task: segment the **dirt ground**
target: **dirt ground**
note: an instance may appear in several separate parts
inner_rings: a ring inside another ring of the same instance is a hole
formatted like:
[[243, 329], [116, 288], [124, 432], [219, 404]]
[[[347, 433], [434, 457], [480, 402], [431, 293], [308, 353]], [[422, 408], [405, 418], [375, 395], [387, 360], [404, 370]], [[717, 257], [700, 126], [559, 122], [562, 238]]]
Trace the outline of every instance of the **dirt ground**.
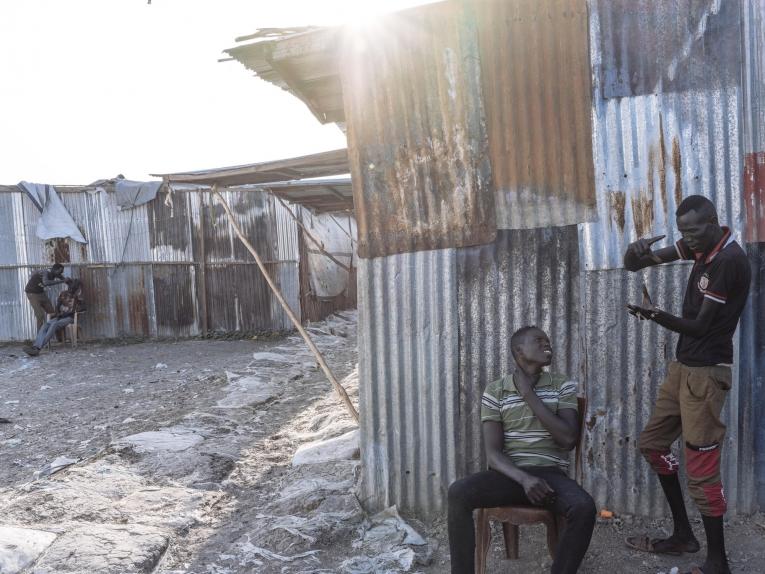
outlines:
[[[33, 359], [25, 356], [18, 345], [0, 346], [0, 415], [13, 421], [0, 427], [0, 573], [107, 573], [152, 572], [160, 574], [331, 573], [357, 574], [415, 572], [432, 574], [449, 572], [448, 545], [443, 518], [426, 524], [411, 517], [398, 517], [394, 510], [373, 517], [364, 512], [355, 495], [359, 472], [356, 428], [298, 336], [265, 340], [198, 340], [128, 344], [85, 344], [76, 349], [60, 346]], [[621, 516], [598, 524], [582, 572], [593, 574], [684, 571], [704, 555], [660, 558], [631, 551], [621, 541], [629, 533], [667, 529], [669, 523]], [[356, 313], [344, 313], [312, 326], [313, 337], [355, 402], [357, 398]], [[734, 573], [765, 573], [765, 515], [728, 521], [728, 551]], [[521, 528], [520, 560], [507, 562], [495, 531], [488, 572], [546, 572], [550, 564], [541, 527]], [[311, 464], [292, 464], [297, 450], [314, 458]], [[327, 450], [315, 446], [325, 440], [335, 440]], [[695, 524], [698, 537], [704, 539], [700, 522]]]

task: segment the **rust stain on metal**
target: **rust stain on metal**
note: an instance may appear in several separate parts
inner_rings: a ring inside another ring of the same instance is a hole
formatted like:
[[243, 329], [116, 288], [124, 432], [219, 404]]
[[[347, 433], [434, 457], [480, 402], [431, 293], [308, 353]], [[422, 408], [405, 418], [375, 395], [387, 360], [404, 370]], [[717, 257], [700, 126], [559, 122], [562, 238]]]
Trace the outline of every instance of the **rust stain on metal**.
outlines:
[[661, 198], [664, 212], [667, 213], [668, 206], [667, 197], [666, 174], [666, 150], [663, 126], [663, 118], [661, 114], [659, 116], [659, 135], [658, 166]]
[[746, 216], [746, 242], [760, 242], [765, 240], [765, 198], [765, 152], [746, 153], [744, 164], [744, 200]]
[[678, 205], [682, 202], [682, 161], [680, 147], [678, 137], [674, 135], [672, 142], [672, 163], [675, 179], [674, 194], [675, 204]]
[[619, 227], [620, 231], [624, 231], [626, 220], [625, 207], [626, 209], [626, 194], [621, 191], [613, 191], [608, 193], [610, 208], [614, 220]]
[[653, 213], [654, 200], [652, 196], [642, 192], [636, 197], [631, 199], [634, 228], [638, 237], [643, 237], [649, 233], [653, 227], [654, 218]]
[[70, 262], [71, 260], [69, 242], [64, 238], [58, 238], [53, 240], [53, 262], [65, 264]]

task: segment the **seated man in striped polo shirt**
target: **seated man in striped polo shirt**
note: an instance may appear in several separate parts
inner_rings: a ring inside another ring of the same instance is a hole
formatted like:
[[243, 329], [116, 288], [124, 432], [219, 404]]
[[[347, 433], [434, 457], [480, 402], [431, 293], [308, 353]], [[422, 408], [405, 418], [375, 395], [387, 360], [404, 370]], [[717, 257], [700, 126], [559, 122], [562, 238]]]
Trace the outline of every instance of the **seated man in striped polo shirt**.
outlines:
[[567, 473], [569, 453], [576, 445], [579, 435], [577, 408], [577, 383], [561, 375], [551, 374], [543, 370], [552, 360], [551, 344], [546, 334], [537, 327], [524, 327], [511, 336], [510, 347], [517, 366], [515, 372], [489, 384], [483, 394], [481, 414], [485, 448], [489, 469], [454, 482], [449, 489], [448, 521], [452, 574], [474, 573], [475, 534], [472, 513], [474, 509], [511, 505], [532, 505], [543, 506], [566, 518], [566, 528], [561, 534], [551, 573], [576, 573], [589, 545], [595, 522], [596, 512], [594, 501]]

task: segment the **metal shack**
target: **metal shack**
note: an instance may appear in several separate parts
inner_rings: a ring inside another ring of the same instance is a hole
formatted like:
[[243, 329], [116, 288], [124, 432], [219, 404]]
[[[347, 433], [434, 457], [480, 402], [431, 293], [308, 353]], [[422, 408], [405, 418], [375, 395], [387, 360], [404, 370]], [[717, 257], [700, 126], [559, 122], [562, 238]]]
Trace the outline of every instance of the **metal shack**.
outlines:
[[[233, 233], [222, 207], [213, 199], [204, 177], [228, 177], [220, 191], [233, 210], [239, 224], [265, 259], [266, 266], [295, 313], [303, 322], [320, 320], [336, 310], [356, 307], [356, 264], [350, 179], [318, 177], [349, 172], [345, 149], [309, 156], [200, 172], [168, 175], [155, 200], [130, 208], [120, 209], [113, 184], [57, 187], [59, 198], [88, 243], [78, 243], [65, 237], [42, 241], [36, 232], [42, 214], [18, 186], [0, 186], [0, 341], [22, 340], [34, 337], [35, 325], [32, 309], [24, 297], [24, 287], [32, 272], [56, 262], [64, 264], [66, 275], [81, 278], [88, 309], [81, 319], [82, 335], [87, 339], [135, 337], [185, 337], [209, 334], [276, 332], [294, 328], [250, 255]], [[337, 265], [320, 252], [309, 236], [321, 242], [344, 267]]]
[[637, 450], [636, 439], [647, 418], [677, 339], [656, 325], [636, 322], [624, 312], [625, 302], [637, 300], [644, 279], [658, 306], [678, 313], [689, 269], [683, 262], [631, 275], [621, 267], [625, 245], [641, 236], [663, 234], [675, 241], [674, 211], [684, 196], [698, 193], [710, 198], [749, 254], [754, 272], [750, 301], [737, 334], [735, 380], [725, 411], [728, 426], [724, 482], [731, 512], [750, 513], [765, 504], [765, 435], [763, 263], [765, 168], [765, 5], [759, 0], [476, 0], [440, 2], [397, 13], [363, 29], [307, 29], [255, 34], [226, 52], [258, 75], [301, 98], [321, 122], [338, 122], [347, 132], [359, 242], [360, 371], [364, 502], [373, 509], [392, 504], [426, 515], [442, 510], [449, 482], [482, 466], [478, 400], [484, 385], [510, 368], [509, 335], [524, 324], [538, 324], [551, 334], [556, 354], [553, 368], [579, 378], [587, 403], [582, 482], [600, 504], [624, 513], [659, 516], [665, 508], [657, 483]]

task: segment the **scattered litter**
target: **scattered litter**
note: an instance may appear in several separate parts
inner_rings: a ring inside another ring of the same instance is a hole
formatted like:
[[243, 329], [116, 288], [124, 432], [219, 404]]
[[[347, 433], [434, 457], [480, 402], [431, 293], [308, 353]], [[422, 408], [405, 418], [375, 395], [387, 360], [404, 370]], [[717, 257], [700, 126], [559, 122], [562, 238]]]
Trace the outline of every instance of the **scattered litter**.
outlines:
[[419, 547], [427, 556], [418, 561], [426, 562], [431, 554], [423, 537], [400, 517], [395, 506], [394, 505], [366, 520], [359, 531], [360, 537], [352, 545], [360, 554], [344, 561], [341, 565], [341, 570], [347, 574], [361, 574], [394, 573], [402, 571], [409, 572], [418, 558], [418, 554], [411, 546]]
[[348, 559], [342, 562], [340, 566], [343, 572], [350, 574], [395, 574], [401, 570], [406, 572], [410, 571], [414, 562], [415, 554], [413, 550], [409, 548], [402, 548], [397, 550], [383, 553], [372, 557], [364, 556], [359, 556]]
[[131, 417], [128, 417], [122, 421], [122, 424], [126, 424], [134, 422], [137, 420]]
[[126, 394], [129, 394], [134, 393], [134, 389], [132, 388], [127, 388], [122, 391]]
[[169, 366], [167, 364], [163, 363], [160, 362], [155, 365], [155, 369], [158, 370], [165, 369]]
[[241, 550], [246, 553], [260, 556], [265, 559], [270, 560], [276, 560], [282, 562], [291, 562], [299, 559], [310, 558], [321, 552], [318, 550], [312, 550], [290, 556], [287, 556], [272, 552], [264, 548], [256, 547], [251, 542], [247, 542], [241, 545]]
[[41, 391], [46, 390], [53, 388], [47, 385], [42, 385], [40, 388]]
[[604, 519], [611, 519], [614, 517], [614, 513], [611, 511], [606, 509], [602, 509], [599, 514], [600, 517]]
[[19, 404], [19, 400], [7, 400], [9, 401], [5, 401], [5, 403], [6, 405]]
[[77, 463], [77, 459], [69, 458], [65, 456], [60, 456], [38, 471], [34, 472], [34, 478], [38, 479], [53, 475], [67, 467]]

